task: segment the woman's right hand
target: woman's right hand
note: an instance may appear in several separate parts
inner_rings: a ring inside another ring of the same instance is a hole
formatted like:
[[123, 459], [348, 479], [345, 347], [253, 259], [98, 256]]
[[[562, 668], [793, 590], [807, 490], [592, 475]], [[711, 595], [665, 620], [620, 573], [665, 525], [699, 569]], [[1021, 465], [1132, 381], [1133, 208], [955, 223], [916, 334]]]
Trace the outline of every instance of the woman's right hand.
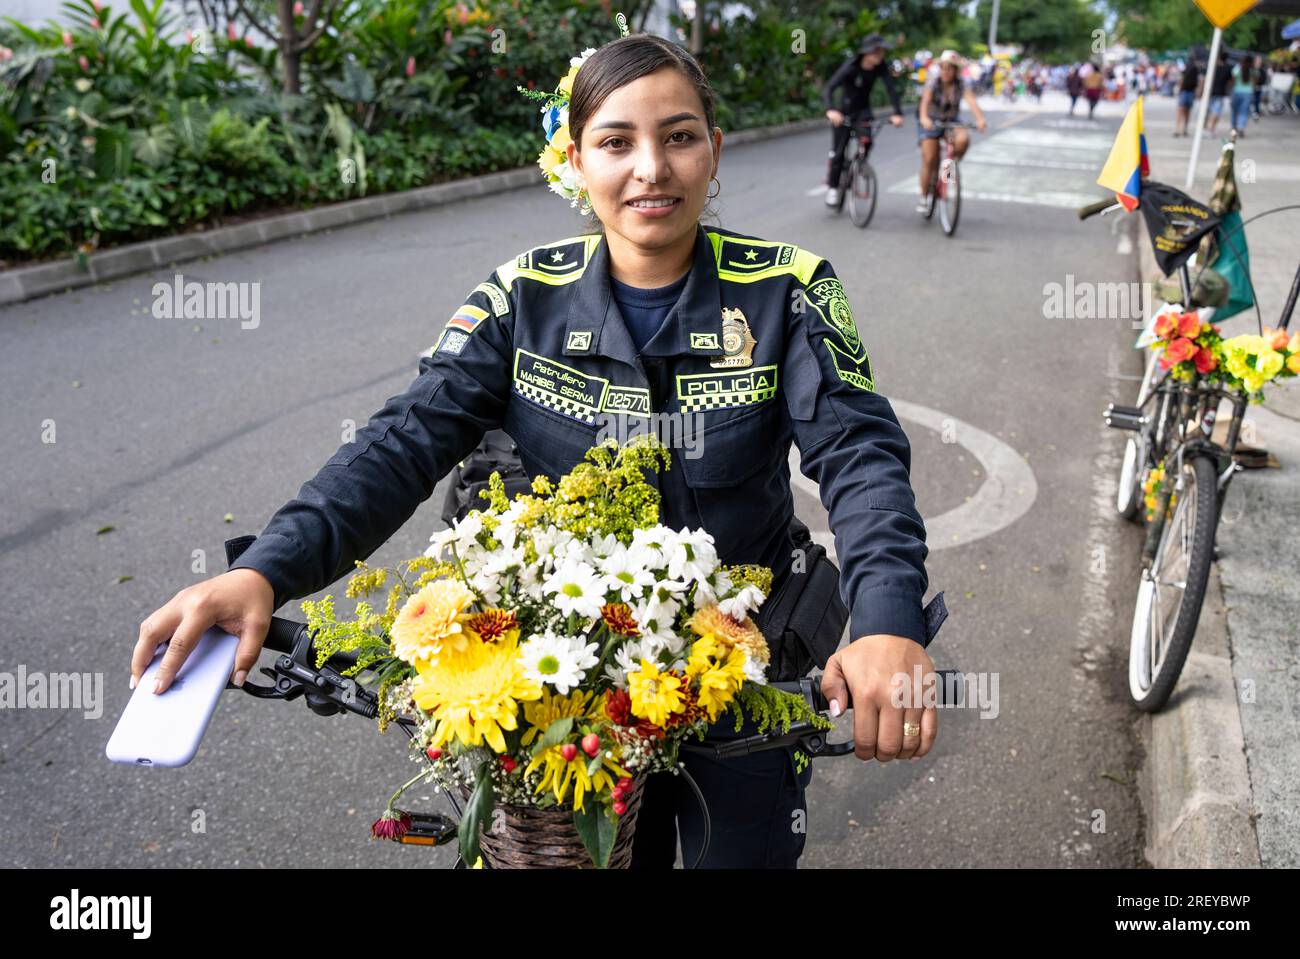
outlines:
[[845, 118], [843, 113], [837, 110], [831, 109], [826, 112], [826, 116], [834, 126], [838, 126], [842, 124]]
[[265, 642], [274, 607], [274, 588], [262, 574], [249, 568], [240, 567], [179, 591], [170, 601], [147, 617], [141, 624], [131, 663], [131, 689], [135, 687], [153, 659], [159, 645], [171, 641], [156, 674], [155, 693], [165, 692], [202, 635], [214, 625], [239, 639], [231, 682], [242, 687], [249, 670], [254, 666]]

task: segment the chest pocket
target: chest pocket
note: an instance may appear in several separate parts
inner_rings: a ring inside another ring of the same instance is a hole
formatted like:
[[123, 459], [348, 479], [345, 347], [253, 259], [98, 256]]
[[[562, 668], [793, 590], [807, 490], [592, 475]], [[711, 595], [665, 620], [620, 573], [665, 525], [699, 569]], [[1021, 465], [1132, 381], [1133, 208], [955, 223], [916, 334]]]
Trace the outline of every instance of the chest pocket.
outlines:
[[684, 442], [679, 459], [687, 486], [698, 489], [713, 489], [739, 486], [766, 468], [770, 471], [776, 450], [788, 442], [788, 430], [784, 425], [777, 406], [779, 400], [771, 399], [756, 406], [733, 413], [719, 410], [693, 414], [687, 421], [690, 425], [689, 444]]
[[551, 410], [516, 393], [511, 398], [503, 427], [517, 445], [526, 469], [531, 476], [541, 471], [555, 479], [568, 472], [583, 459], [587, 451], [598, 442], [597, 427]]

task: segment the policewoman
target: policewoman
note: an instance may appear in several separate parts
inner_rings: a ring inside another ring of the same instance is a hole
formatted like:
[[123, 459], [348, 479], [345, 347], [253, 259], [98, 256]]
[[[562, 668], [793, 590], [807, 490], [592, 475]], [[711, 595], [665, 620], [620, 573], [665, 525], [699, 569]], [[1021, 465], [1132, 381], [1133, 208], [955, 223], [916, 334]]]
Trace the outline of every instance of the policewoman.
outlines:
[[[871, 365], [842, 288], [828, 260], [799, 247], [700, 224], [701, 212], [718, 191], [722, 139], [713, 92], [692, 56], [659, 37], [635, 34], [611, 41], [585, 58], [573, 79], [565, 129], [549, 138], [564, 145], [565, 169], [595, 231], [533, 247], [495, 268], [451, 317], [407, 392], [393, 398], [298, 491], [226, 573], [184, 591], [144, 621], [131, 668], [138, 679], [160, 641], [173, 638], [161, 671], [164, 690], [197, 637], [214, 622], [241, 636], [235, 682], [253, 667], [274, 608], [327, 587], [384, 543], [489, 431], [503, 429], [513, 438], [529, 474], [568, 472], [613, 424], [633, 434], [639, 417], [680, 418], [693, 441], [673, 448], [671, 468], [659, 475], [663, 522], [673, 528], [703, 527], [713, 535], [722, 562], [764, 564], [775, 571], [774, 593], [798, 579], [788, 458], [791, 441], [799, 447], [803, 471], [818, 483], [834, 529], [852, 641], [829, 658], [823, 683], [834, 712], [852, 697], [856, 754], [862, 761], [919, 758], [932, 748], [937, 728], [935, 709], [897, 708], [891, 703], [890, 677], [932, 671], [921, 599], [926, 589], [924, 529], [909, 482], [910, 446], [887, 400], [875, 391]], [[802, 851], [810, 766], [797, 773], [792, 754], [777, 750], [723, 763], [692, 755], [684, 760], [708, 805], [712, 832], [704, 867], [795, 867]], [[648, 781], [637, 823], [634, 866], [672, 867], [680, 838], [683, 864], [695, 863], [705, 832], [698, 801], [682, 777], [661, 773]], [[719, 738], [736, 733], [726, 717], [715, 728]]]

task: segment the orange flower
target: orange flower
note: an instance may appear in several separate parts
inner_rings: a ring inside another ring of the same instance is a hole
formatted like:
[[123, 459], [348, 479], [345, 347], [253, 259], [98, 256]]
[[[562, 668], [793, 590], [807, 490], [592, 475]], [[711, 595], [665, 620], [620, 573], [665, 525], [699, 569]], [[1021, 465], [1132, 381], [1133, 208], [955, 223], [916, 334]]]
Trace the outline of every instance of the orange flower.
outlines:
[[765, 638], [754, 622], [748, 617], [738, 620], [725, 614], [715, 604], [699, 608], [689, 621], [690, 628], [700, 636], [711, 635], [724, 646], [743, 649], [750, 658], [764, 664], [770, 663], [770, 652]]
[[1214, 370], [1218, 366], [1218, 361], [1213, 352], [1209, 348], [1201, 347], [1194, 358], [1197, 371], [1203, 375]]
[[513, 641], [518, 640], [520, 625], [514, 612], [500, 609], [489, 609], [482, 612], [465, 616], [461, 622], [467, 631], [477, 636], [482, 642], [491, 643], [506, 639]]
[[1173, 363], [1180, 363], [1192, 359], [1198, 349], [1191, 339], [1180, 337], [1173, 340], [1166, 349], [1165, 356]]
[[639, 628], [630, 608], [624, 603], [611, 603], [604, 605], [601, 609], [602, 618], [607, 627], [614, 633], [629, 637], [636, 637], [640, 635]]
[[1199, 334], [1201, 327], [1198, 315], [1195, 311], [1181, 315], [1178, 322], [1178, 334], [1183, 337], [1193, 339]]
[[1286, 350], [1289, 338], [1286, 331], [1279, 329], [1275, 330], [1265, 326], [1264, 331], [1264, 338], [1271, 349], [1279, 351]]
[[1157, 318], [1154, 330], [1155, 335], [1161, 339], [1169, 339], [1176, 333], [1178, 324], [1174, 314], [1164, 314]]

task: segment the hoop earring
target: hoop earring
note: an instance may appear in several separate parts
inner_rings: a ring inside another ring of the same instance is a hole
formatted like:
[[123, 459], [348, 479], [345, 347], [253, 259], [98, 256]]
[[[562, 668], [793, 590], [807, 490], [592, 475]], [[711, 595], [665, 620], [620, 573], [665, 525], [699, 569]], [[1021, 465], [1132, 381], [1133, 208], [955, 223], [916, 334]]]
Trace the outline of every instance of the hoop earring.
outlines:
[[718, 192], [713, 194], [706, 194], [706, 199], [715, 199], [720, 195], [721, 191], [721, 182], [715, 177], [711, 177], [711, 182], [716, 182], [718, 185]]

